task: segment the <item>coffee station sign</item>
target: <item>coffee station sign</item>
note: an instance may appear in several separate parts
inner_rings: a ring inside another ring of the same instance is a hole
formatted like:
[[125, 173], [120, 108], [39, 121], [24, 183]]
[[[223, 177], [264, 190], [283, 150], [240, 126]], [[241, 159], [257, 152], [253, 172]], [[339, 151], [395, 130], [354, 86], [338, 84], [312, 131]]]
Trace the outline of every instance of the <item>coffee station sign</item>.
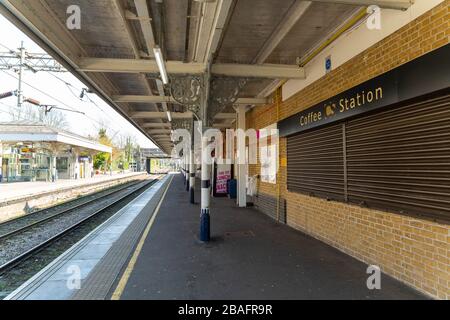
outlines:
[[361, 114], [383, 108], [421, 95], [448, 88], [450, 87], [450, 58], [450, 44], [430, 53], [354, 87], [283, 120], [278, 123], [279, 133], [281, 137], [290, 135], [335, 122], [344, 120]]

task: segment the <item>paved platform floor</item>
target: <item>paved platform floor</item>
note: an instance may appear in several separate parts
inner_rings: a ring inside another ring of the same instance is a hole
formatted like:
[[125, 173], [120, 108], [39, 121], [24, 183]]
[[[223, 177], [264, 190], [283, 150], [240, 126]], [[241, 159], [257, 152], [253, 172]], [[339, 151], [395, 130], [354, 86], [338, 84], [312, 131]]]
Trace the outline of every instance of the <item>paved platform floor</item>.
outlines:
[[[177, 175], [172, 183], [121, 296], [121, 299], [425, 299], [422, 295], [399, 282], [383, 274], [381, 281], [381, 290], [368, 290], [366, 284], [367, 276], [366, 271], [367, 265], [319, 241], [289, 227], [278, 223], [253, 208], [236, 208], [233, 200], [225, 198], [215, 198], [212, 202], [211, 228], [213, 240], [207, 245], [198, 242], [199, 217], [200, 211], [199, 204], [190, 206], [181, 175]], [[197, 190], [196, 200], [200, 195]]]
[[[119, 273], [121, 268], [125, 264], [146, 224], [155, 210], [156, 203], [158, 203], [170, 179], [166, 175], [121, 209], [114, 215], [57, 258], [4, 299], [9, 300], [54, 300], [77, 299], [105, 299]], [[79, 272], [80, 288], [73, 285], [74, 273]]]
[[110, 181], [143, 174], [143, 172], [132, 172], [130, 173], [125, 173], [121, 174], [119, 173], [111, 175], [97, 175], [92, 178], [73, 180], [64, 179], [53, 182], [24, 182], [4, 183], [0, 183], [0, 203], [22, 198], [43, 193], [44, 192], [49, 192], [74, 187], [87, 185]]

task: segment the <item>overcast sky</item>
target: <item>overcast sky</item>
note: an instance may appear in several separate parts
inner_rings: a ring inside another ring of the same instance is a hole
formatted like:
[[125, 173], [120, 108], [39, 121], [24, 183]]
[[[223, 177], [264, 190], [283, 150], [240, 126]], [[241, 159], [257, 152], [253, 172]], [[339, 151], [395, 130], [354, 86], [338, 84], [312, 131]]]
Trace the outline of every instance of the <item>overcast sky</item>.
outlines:
[[[56, 105], [67, 109], [67, 106], [61, 104], [62, 101], [70, 107], [85, 113], [85, 115], [69, 112], [65, 112], [65, 114], [70, 126], [69, 130], [73, 132], [84, 136], [91, 135], [96, 135], [98, 128], [103, 124], [105, 125], [109, 136], [129, 135], [136, 137], [136, 141], [141, 147], [150, 148], [155, 147], [154, 144], [110, 107], [110, 106], [93, 93], [88, 96], [99, 106], [97, 106], [90, 102], [80, 101], [79, 96], [84, 85], [70, 73], [55, 73], [55, 75], [71, 85], [70, 87], [47, 72], [39, 72], [35, 74], [30, 71], [25, 71], [23, 81], [46, 93], [39, 92], [24, 83], [23, 90], [25, 98], [32, 98], [38, 100], [41, 104]], [[44, 52], [41, 48], [30, 39], [5, 18], [0, 14], [0, 28], [1, 34], [0, 43], [0, 52], [4, 52], [8, 51], [2, 45], [14, 50], [20, 47], [21, 41], [24, 41], [24, 47], [31, 53], [40, 53]], [[0, 93], [17, 90], [18, 81], [11, 76], [18, 76], [13, 70], [6, 72], [0, 71]], [[15, 106], [17, 103], [17, 97], [11, 97], [0, 100], [0, 121], [10, 121], [11, 119], [8, 113], [8, 106]]]

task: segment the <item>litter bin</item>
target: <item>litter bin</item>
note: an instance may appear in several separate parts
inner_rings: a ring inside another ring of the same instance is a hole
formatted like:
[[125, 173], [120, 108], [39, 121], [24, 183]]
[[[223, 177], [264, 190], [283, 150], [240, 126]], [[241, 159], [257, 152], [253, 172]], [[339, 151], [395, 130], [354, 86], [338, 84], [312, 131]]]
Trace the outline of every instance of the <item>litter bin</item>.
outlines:
[[227, 183], [228, 195], [230, 199], [235, 199], [237, 196], [237, 180], [235, 179], [231, 179], [227, 181]]

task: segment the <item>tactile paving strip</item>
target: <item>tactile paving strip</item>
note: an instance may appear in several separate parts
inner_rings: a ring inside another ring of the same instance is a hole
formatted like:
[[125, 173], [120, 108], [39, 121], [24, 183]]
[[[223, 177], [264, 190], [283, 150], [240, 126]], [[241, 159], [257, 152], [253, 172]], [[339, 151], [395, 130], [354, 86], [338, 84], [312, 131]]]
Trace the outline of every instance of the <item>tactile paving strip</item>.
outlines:
[[106, 254], [83, 282], [80, 289], [71, 296], [71, 300], [103, 300], [108, 298], [112, 287], [131, 255], [137, 243], [147, 224], [151, 218], [168, 185], [172, 179], [167, 179], [164, 184], [150, 201], [146, 205], [141, 212], [127, 228], [120, 237], [113, 245]]

